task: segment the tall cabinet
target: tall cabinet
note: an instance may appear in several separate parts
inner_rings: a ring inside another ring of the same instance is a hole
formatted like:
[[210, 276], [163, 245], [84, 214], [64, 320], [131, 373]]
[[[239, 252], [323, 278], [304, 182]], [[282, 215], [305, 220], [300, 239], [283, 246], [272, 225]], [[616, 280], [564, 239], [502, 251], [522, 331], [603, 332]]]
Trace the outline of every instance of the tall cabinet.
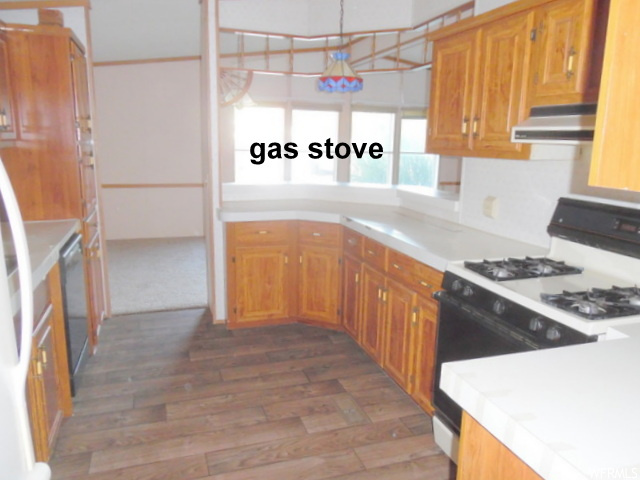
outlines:
[[95, 348], [97, 341], [97, 331], [105, 316], [106, 306], [103, 242], [100, 213], [98, 201], [87, 64], [84, 48], [69, 28], [46, 25], [3, 25], [2, 30], [5, 42], [14, 120], [15, 139], [10, 142], [3, 142], [1, 154], [15, 190], [24, 220], [49, 220], [75, 218], [82, 220], [83, 245], [87, 283], [87, 297], [90, 308], [88, 326], [90, 346]]

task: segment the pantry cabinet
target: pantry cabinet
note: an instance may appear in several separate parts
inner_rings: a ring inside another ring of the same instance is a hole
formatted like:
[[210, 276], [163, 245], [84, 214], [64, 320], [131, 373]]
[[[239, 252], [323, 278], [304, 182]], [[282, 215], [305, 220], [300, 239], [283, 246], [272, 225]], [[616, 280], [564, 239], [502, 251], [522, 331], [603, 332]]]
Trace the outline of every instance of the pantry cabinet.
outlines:
[[637, 25], [637, 20], [640, 16], [640, 3], [635, 0], [612, 0], [607, 35], [599, 105], [597, 114], [589, 181], [590, 185], [601, 187], [640, 191], [640, 161], [638, 157], [640, 150], [640, 137], [637, 131], [638, 120], [640, 115], [640, 65], [638, 61], [640, 54], [640, 31]]
[[527, 159], [530, 155], [530, 145], [510, 142], [512, 127], [527, 117], [531, 106], [582, 102], [596, 100], [601, 64], [601, 41], [608, 8], [608, 0], [520, 0], [478, 16], [461, 21], [432, 33], [433, 56], [427, 149], [430, 153], [494, 158]]
[[[49, 220], [75, 218], [82, 220], [85, 263], [85, 277], [87, 281], [87, 304], [91, 305], [89, 331], [90, 346], [95, 349], [97, 342], [97, 332], [106, 314], [107, 305], [104, 248], [97, 182], [96, 166], [91, 118], [91, 108], [87, 61], [84, 48], [69, 28], [46, 25], [7, 25], [1, 27], [6, 40], [10, 81], [14, 103], [15, 131], [20, 133], [12, 145], [4, 145], [1, 153], [25, 220]], [[0, 97], [4, 96], [5, 90], [0, 80]]]

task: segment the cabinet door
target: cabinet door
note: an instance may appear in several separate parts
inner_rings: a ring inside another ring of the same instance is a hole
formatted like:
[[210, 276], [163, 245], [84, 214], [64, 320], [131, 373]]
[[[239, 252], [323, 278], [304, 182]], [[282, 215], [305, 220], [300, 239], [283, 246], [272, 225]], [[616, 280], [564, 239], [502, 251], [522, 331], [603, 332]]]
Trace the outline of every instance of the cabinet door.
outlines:
[[238, 247], [232, 260], [232, 266], [235, 270], [235, 303], [228, 307], [235, 309], [235, 314], [231, 317], [234, 323], [247, 323], [260, 321], [286, 318], [290, 316], [289, 299], [289, 246], [253, 246], [251, 247]]
[[102, 260], [102, 251], [100, 241], [100, 236], [97, 224], [97, 212], [90, 216], [86, 231], [90, 234], [89, 241], [84, 250], [85, 262], [85, 270], [88, 305], [89, 307], [88, 327], [89, 342], [91, 347], [95, 347], [98, 342], [97, 332], [105, 316], [105, 311]]
[[416, 295], [414, 291], [393, 280], [388, 280], [385, 294], [383, 298], [385, 305], [385, 320], [382, 351], [383, 355], [382, 367], [406, 392], [411, 393], [409, 386], [410, 370], [413, 364], [412, 331], [412, 321], [414, 317], [414, 311]]
[[304, 245], [300, 247], [299, 298], [299, 313], [301, 317], [333, 325], [340, 325], [339, 303], [340, 295], [340, 257], [338, 249]]
[[414, 389], [412, 395], [415, 401], [424, 409], [428, 412], [433, 412], [432, 400], [433, 392], [433, 382], [435, 358], [435, 350], [438, 303], [434, 300], [422, 297], [418, 297], [417, 302], [417, 322], [415, 338], [415, 369], [414, 376], [415, 380]]
[[474, 113], [471, 122], [474, 152], [486, 156], [514, 158], [528, 158], [530, 147], [525, 144], [511, 142], [511, 128], [516, 124], [528, 116], [527, 99], [531, 50], [530, 33], [533, 27], [534, 19], [534, 12], [526, 12], [491, 24], [483, 28], [479, 60], [478, 93], [475, 97]]
[[344, 258], [343, 275], [343, 301], [342, 324], [345, 331], [351, 335], [354, 339], [358, 340], [360, 331], [359, 318], [360, 309], [359, 304], [361, 298], [360, 289], [361, 272], [362, 266], [361, 262], [347, 256]]
[[470, 138], [472, 101], [476, 63], [476, 54], [479, 32], [474, 30], [451, 36], [434, 42], [433, 51], [433, 68], [431, 78], [431, 90], [429, 116], [427, 151], [431, 153], [456, 154], [465, 155], [470, 149]]
[[640, 31], [636, 22], [640, 15], [640, 2], [635, 0], [612, 1], [607, 35], [602, 79], [590, 171], [589, 184], [595, 186], [640, 191], [640, 160], [637, 155], [640, 150], [640, 135], [636, 132], [640, 114], [640, 65], [637, 60], [640, 56]]
[[533, 105], [573, 103], [582, 101], [587, 84], [592, 32], [591, 26], [594, 0], [559, 0], [540, 7], [537, 11], [536, 40], [536, 66], [533, 78]]
[[361, 307], [362, 307], [360, 323], [361, 327], [361, 345], [367, 353], [373, 357], [379, 363], [381, 363], [383, 316], [384, 312], [382, 300], [385, 286], [385, 276], [364, 263], [362, 271], [362, 300]]
[[9, 71], [10, 68], [9, 61], [8, 51], [5, 34], [0, 32], [0, 139], [4, 140], [16, 138], [16, 128], [14, 114], [13, 99], [13, 95]]

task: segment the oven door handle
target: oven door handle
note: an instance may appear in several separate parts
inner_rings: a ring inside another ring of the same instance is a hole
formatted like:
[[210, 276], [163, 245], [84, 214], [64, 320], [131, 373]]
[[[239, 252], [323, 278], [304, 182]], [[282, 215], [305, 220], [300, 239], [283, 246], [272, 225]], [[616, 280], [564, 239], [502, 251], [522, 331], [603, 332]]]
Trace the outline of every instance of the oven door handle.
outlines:
[[[459, 299], [442, 290], [435, 293], [433, 297], [440, 302], [445, 303], [455, 308], [463, 315], [495, 334], [525, 350], [536, 350], [541, 348], [540, 345], [517, 333], [515, 333], [508, 323], [496, 317], [490, 313], [482, 311], [474, 307], [466, 301]], [[442, 310], [441, 308], [440, 319], [442, 323]]]

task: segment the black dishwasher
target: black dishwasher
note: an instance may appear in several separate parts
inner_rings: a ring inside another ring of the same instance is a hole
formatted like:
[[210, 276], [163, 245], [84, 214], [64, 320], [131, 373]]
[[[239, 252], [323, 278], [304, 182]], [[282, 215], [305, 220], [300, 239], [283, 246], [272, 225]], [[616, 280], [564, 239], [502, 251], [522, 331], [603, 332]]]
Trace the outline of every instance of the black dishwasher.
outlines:
[[60, 251], [60, 264], [63, 300], [68, 355], [71, 384], [71, 391], [74, 396], [76, 391], [75, 378], [79, 371], [86, 355], [88, 339], [88, 313], [86, 293], [84, 265], [82, 249], [82, 235], [74, 234]]

